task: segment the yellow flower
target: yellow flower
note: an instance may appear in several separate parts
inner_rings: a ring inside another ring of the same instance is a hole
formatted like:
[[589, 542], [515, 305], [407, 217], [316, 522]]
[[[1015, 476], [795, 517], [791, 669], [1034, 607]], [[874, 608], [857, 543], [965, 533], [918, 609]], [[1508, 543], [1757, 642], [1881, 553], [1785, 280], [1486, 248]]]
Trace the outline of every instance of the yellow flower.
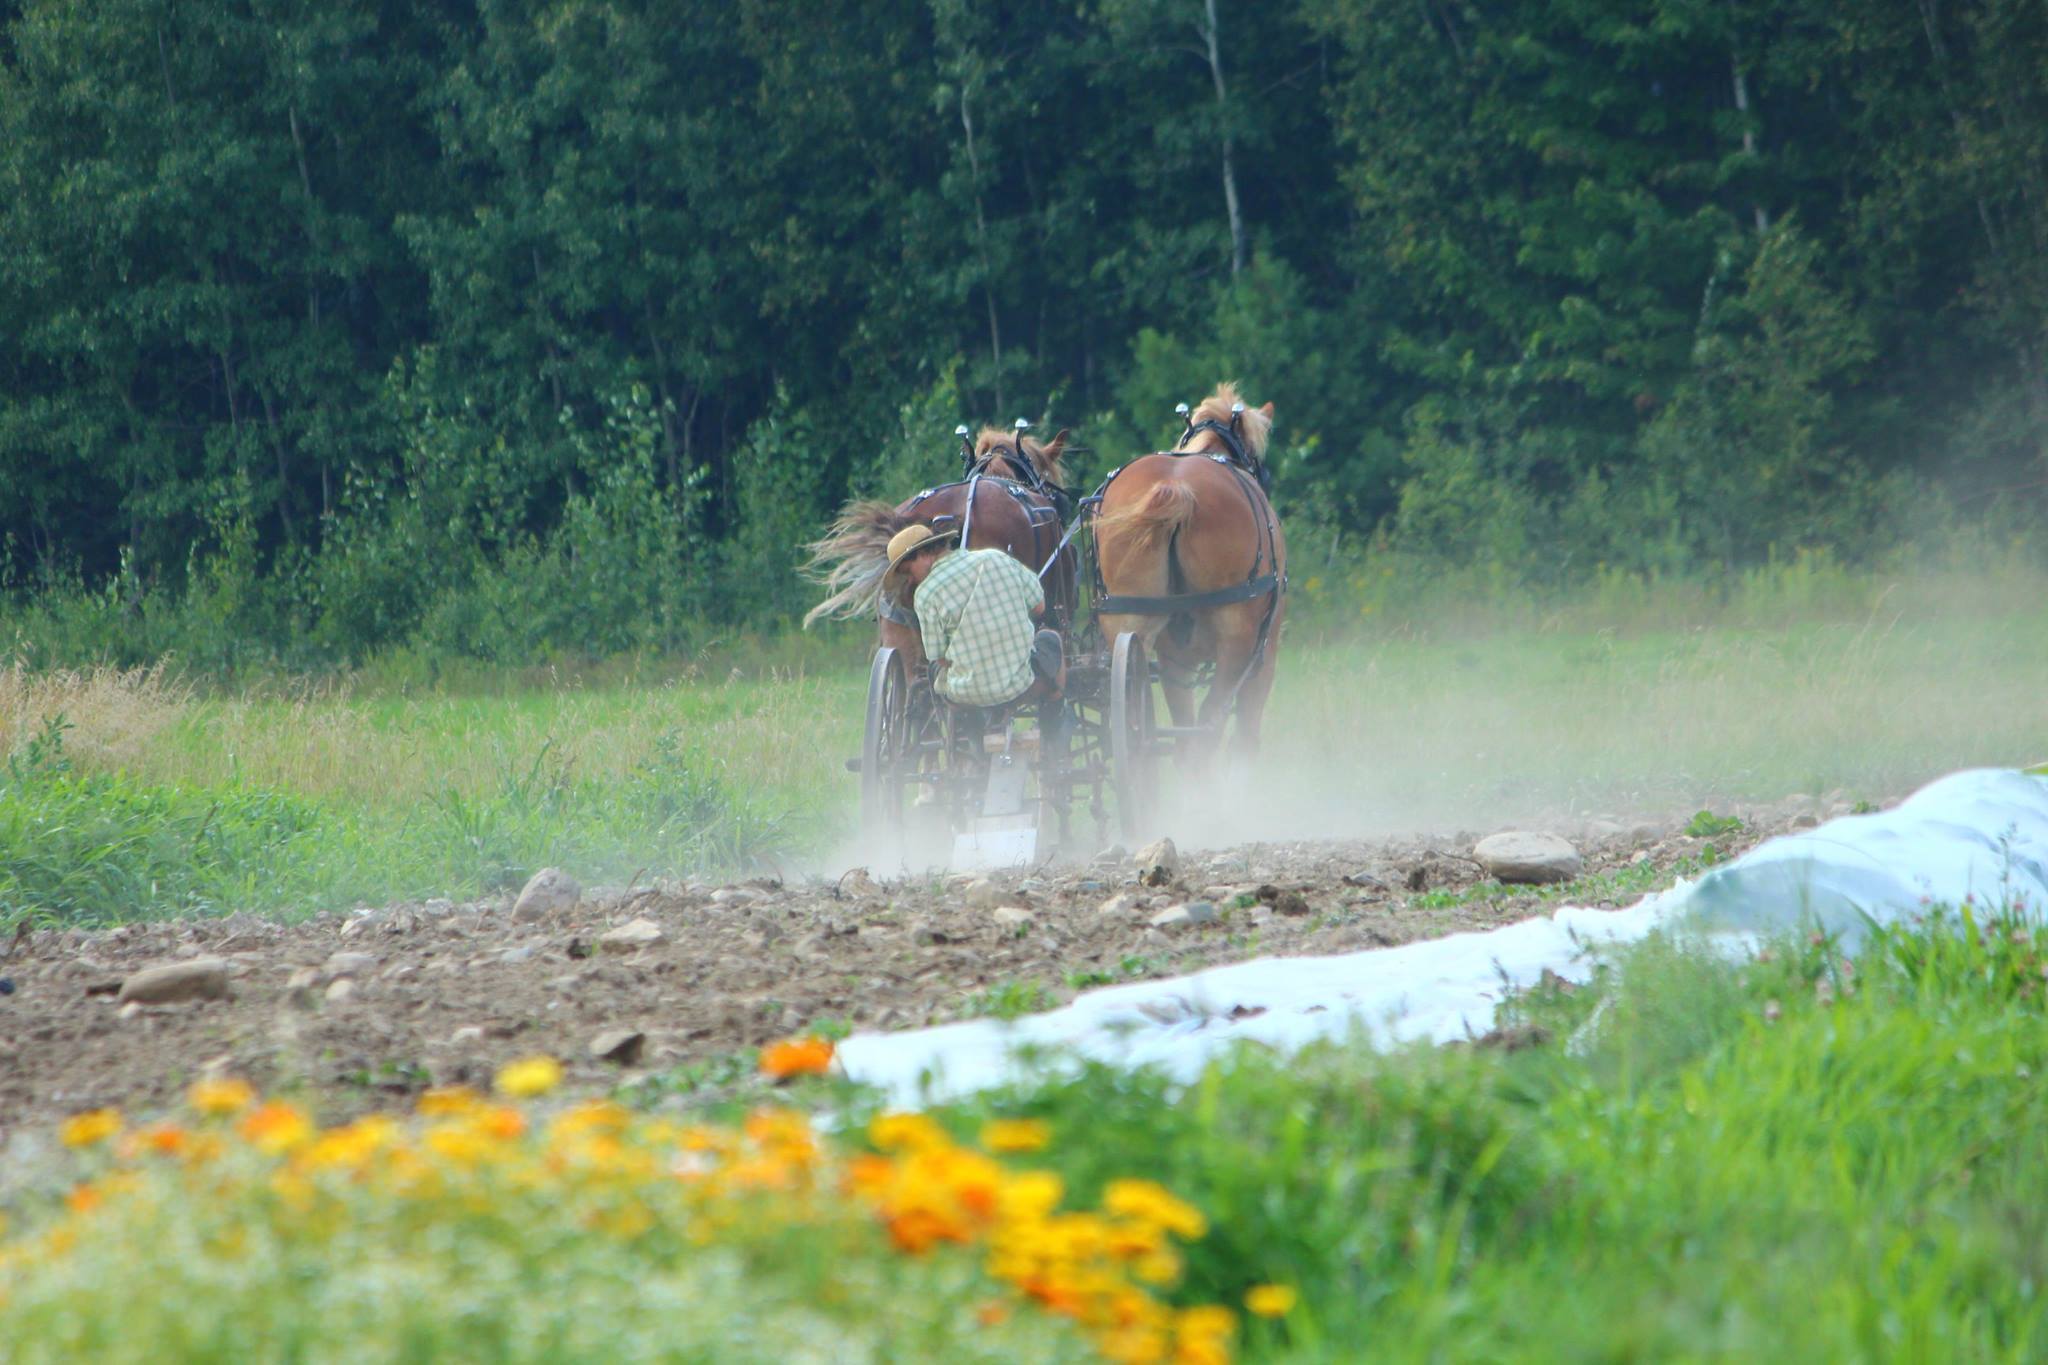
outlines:
[[495, 1079], [495, 1086], [499, 1093], [516, 1098], [528, 1098], [544, 1094], [559, 1086], [563, 1077], [562, 1067], [555, 1059], [545, 1056], [534, 1056], [510, 1063], [498, 1070]]
[[447, 1086], [427, 1089], [419, 1097], [414, 1108], [421, 1116], [444, 1117], [466, 1114], [479, 1106], [482, 1101], [476, 1092], [465, 1086]]
[[1298, 1301], [1298, 1291], [1291, 1286], [1279, 1284], [1262, 1284], [1253, 1287], [1245, 1294], [1245, 1305], [1250, 1312], [1260, 1317], [1277, 1318], [1291, 1311]]
[[467, 1126], [457, 1123], [445, 1123], [430, 1129], [422, 1142], [427, 1150], [446, 1161], [459, 1166], [475, 1166], [490, 1154], [491, 1144], [482, 1134]]
[[1177, 1333], [1182, 1342], [1226, 1337], [1234, 1331], [1236, 1319], [1230, 1309], [1217, 1305], [1199, 1305], [1182, 1311], [1177, 1320]]
[[988, 1151], [1000, 1153], [1018, 1153], [1038, 1151], [1046, 1147], [1051, 1139], [1050, 1125], [1041, 1119], [1013, 1119], [1009, 1120], [991, 1120], [983, 1125], [980, 1135], [981, 1145]]
[[1063, 1182], [1056, 1173], [1041, 1171], [1029, 1171], [1017, 1175], [1005, 1182], [1000, 1193], [1000, 1208], [1004, 1217], [1012, 1221], [1039, 1218], [1049, 1215], [1059, 1205], [1064, 1193]]
[[1111, 1213], [1153, 1222], [1185, 1240], [1199, 1239], [1206, 1234], [1207, 1222], [1200, 1212], [1155, 1182], [1138, 1179], [1120, 1179], [1110, 1183], [1105, 1192], [1103, 1207]]
[[187, 1092], [187, 1103], [195, 1112], [212, 1117], [222, 1117], [241, 1112], [256, 1101], [255, 1091], [247, 1082], [238, 1078], [213, 1078], [194, 1083]]
[[84, 1147], [97, 1144], [117, 1134], [122, 1128], [121, 1116], [116, 1109], [103, 1108], [77, 1114], [66, 1120], [60, 1128], [60, 1137], [64, 1144], [71, 1147]]
[[950, 1140], [942, 1128], [928, 1116], [920, 1113], [882, 1114], [871, 1120], [868, 1129], [869, 1140], [880, 1150], [891, 1151], [900, 1149], [929, 1150], [950, 1146]]

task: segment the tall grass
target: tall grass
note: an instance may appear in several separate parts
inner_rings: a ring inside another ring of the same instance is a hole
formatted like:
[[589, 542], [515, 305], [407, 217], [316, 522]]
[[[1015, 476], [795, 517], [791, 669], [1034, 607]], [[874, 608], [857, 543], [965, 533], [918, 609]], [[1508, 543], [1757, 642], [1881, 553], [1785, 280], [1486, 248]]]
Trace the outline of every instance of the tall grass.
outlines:
[[[12, 914], [105, 918], [188, 909], [287, 908], [501, 888], [542, 863], [562, 863], [586, 881], [823, 860], [852, 822], [854, 784], [841, 765], [859, 747], [861, 632], [820, 642], [684, 663], [628, 657], [594, 669], [427, 677], [396, 666], [346, 678], [275, 680], [232, 691], [166, 670], [0, 671], [0, 755], [16, 753], [61, 717], [66, 779], [0, 777]], [[2048, 755], [2048, 581], [2008, 579], [1887, 581], [1796, 563], [1716, 606], [1677, 586], [1634, 611], [1595, 597], [1533, 615], [1508, 603], [1481, 634], [1471, 618], [1334, 628], [1305, 611], [1287, 633], [1259, 764], [1223, 786], [1188, 787], [1164, 830], [1188, 844], [1477, 828], [1601, 813], [1646, 817], [1802, 793], [1880, 799], [1965, 764], [2022, 764]], [[202, 877], [172, 874], [182, 850], [216, 868]], [[159, 888], [146, 898], [105, 889], [116, 884]]]

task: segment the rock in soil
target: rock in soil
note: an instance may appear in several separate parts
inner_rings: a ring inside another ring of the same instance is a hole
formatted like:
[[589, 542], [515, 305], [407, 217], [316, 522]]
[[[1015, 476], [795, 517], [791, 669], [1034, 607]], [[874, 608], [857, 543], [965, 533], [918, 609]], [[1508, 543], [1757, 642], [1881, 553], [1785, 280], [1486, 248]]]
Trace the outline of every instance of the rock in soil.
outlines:
[[228, 996], [228, 969], [225, 960], [213, 957], [203, 957], [149, 968], [130, 975], [123, 982], [118, 995], [119, 1002], [125, 1004], [160, 1005], [195, 1000], [219, 1000]]
[[639, 1062], [644, 1048], [645, 1033], [634, 1030], [610, 1030], [598, 1035], [589, 1046], [591, 1056], [601, 1061], [612, 1062], [622, 1066], [633, 1066]]
[[338, 951], [328, 957], [322, 972], [330, 981], [346, 977], [357, 977], [366, 976], [375, 969], [379, 958], [369, 953], [346, 951]]
[[637, 918], [624, 925], [610, 930], [601, 936], [600, 943], [605, 949], [613, 951], [632, 951], [661, 942], [665, 936], [659, 925], [645, 918]]
[[[712, 885], [667, 884], [635, 893], [626, 912], [588, 891], [574, 908], [548, 917], [548, 930], [512, 924], [504, 902], [462, 906], [459, 915], [419, 915], [419, 931], [384, 934], [408, 907], [280, 921], [244, 917], [90, 930], [31, 930], [0, 963], [17, 992], [0, 1003], [0, 1143], [77, 1111], [82, 1078], [90, 1078], [93, 1103], [116, 1104], [138, 1117], [177, 1110], [196, 1059], [234, 1048], [234, 1070], [264, 1091], [295, 1087], [330, 1122], [400, 1103], [391, 1085], [486, 1084], [497, 1066], [542, 1052], [563, 1062], [569, 1094], [609, 1093], [622, 1065], [590, 1055], [596, 1037], [635, 1025], [646, 1033], [640, 1066], [688, 1066], [760, 1047], [814, 1019], [837, 1018], [856, 1031], [909, 1027], [953, 1016], [963, 997], [1005, 981], [1141, 980], [1269, 954], [1328, 956], [1507, 924], [1555, 909], [1533, 888], [1491, 886], [1471, 897], [1412, 897], [1401, 888], [1406, 871], [1426, 866], [1430, 889], [1475, 890], [1486, 876], [1473, 861], [1440, 857], [1449, 831], [1439, 834], [1181, 851], [1173, 886], [1196, 871], [1234, 896], [1140, 889], [1130, 852], [1065, 863], [991, 878], [1011, 890], [986, 910], [968, 907], [958, 884], [906, 877], [863, 905], [836, 894], [831, 880], [758, 887], [752, 905], [712, 906]], [[202, 1008], [133, 1008], [132, 1027], [115, 1023], [110, 999], [133, 974], [168, 963], [184, 980], [223, 982], [229, 994]], [[1266, 885], [1300, 892], [1313, 912], [1293, 915], [1283, 893], [1255, 936], [1199, 927], [1150, 928], [1147, 920], [1163, 906], [1208, 902], [1222, 922], [1255, 921], [1261, 907], [1221, 912]], [[337, 948], [369, 950], [379, 961], [348, 1005], [322, 1008], [326, 963]], [[1671, 837], [1700, 805], [1664, 812], [1642, 861], [1663, 877], [1698, 850]], [[600, 936], [640, 913], [664, 935], [640, 953], [599, 951]], [[1787, 826], [1794, 811], [1715, 841], [1728, 857]], [[1626, 868], [1635, 849], [1617, 842], [1585, 849], [1586, 873]], [[1029, 933], [996, 929], [992, 910], [1028, 907], [1035, 920]], [[203, 963], [232, 957], [251, 968], [238, 979]], [[374, 920], [369, 937], [341, 942], [343, 925]], [[355, 1080], [365, 1068], [399, 1080], [366, 1089]], [[573, 938], [588, 947], [580, 960], [566, 951]], [[105, 982], [107, 999], [85, 993]]]
[[1580, 876], [1584, 863], [1577, 850], [1566, 840], [1553, 835], [1522, 831], [1497, 833], [1483, 839], [1474, 847], [1473, 855], [1492, 876], [1501, 882], [1515, 884], [1538, 884], [1568, 881]]
[[581, 888], [574, 878], [559, 868], [549, 867], [536, 872], [526, 883], [514, 905], [514, 918], [521, 921], [535, 921], [553, 914], [573, 911], [581, 899]]
[[1150, 926], [1161, 929], [1186, 927], [1216, 922], [1219, 918], [1217, 907], [1210, 901], [1194, 901], [1170, 907], [1155, 914], [1149, 921]]
[[1031, 924], [1035, 918], [1029, 909], [1013, 906], [995, 908], [990, 917], [997, 925], [1012, 929], [1017, 929]]
[[1135, 857], [1140, 882], [1149, 886], [1163, 886], [1179, 874], [1180, 858], [1174, 842], [1169, 838], [1161, 838], [1141, 849]]

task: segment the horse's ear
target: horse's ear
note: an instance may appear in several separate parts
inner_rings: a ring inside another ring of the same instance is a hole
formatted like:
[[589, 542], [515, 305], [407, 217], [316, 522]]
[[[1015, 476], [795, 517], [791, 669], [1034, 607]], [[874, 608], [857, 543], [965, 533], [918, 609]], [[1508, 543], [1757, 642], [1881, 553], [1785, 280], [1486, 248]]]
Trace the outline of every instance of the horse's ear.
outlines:
[[1270, 422], [1274, 415], [1274, 406], [1273, 402], [1269, 401], [1261, 406], [1260, 411]]
[[1062, 456], [1069, 434], [1067, 429], [1062, 428], [1056, 434], [1042, 449], [1047, 461], [1056, 463]]

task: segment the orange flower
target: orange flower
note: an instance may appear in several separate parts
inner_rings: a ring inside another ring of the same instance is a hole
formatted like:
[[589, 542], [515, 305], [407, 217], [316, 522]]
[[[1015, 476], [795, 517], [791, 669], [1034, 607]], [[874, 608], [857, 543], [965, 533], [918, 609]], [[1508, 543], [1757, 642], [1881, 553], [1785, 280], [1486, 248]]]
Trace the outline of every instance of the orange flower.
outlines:
[[83, 1147], [97, 1144], [117, 1134], [123, 1128], [119, 1111], [111, 1108], [102, 1108], [76, 1114], [64, 1122], [60, 1129], [61, 1140], [66, 1146]]
[[987, 1327], [994, 1327], [1007, 1320], [1011, 1313], [1010, 1306], [997, 1301], [985, 1301], [976, 1308], [976, 1318], [980, 1325]]
[[759, 1055], [759, 1070], [778, 1082], [802, 1075], [821, 1075], [828, 1072], [834, 1055], [834, 1043], [824, 1038], [811, 1036], [776, 1041], [763, 1048]]
[[476, 1123], [481, 1132], [499, 1141], [512, 1141], [525, 1133], [528, 1121], [520, 1111], [503, 1107], [495, 1107], [483, 1111], [477, 1116]]
[[189, 1146], [189, 1135], [186, 1130], [174, 1124], [164, 1123], [140, 1131], [135, 1136], [140, 1149], [160, 1155], [175, 1156], [183, 1154]]
[[254, 1089], [245, 1081], [238, 1078], [212, 1078], [194, 1083], [187, 1091], [187, 1104], [198, 1113], [211, 1117], [222, 1117], [241, 1112], [255, 1102], [256, 1096]]
[[274, 1155], [288, 1151], [307, 1142], [313, 1136], [313, 1127], [306, 1115], [296, 1107], [287, 1103], [273, 1101], [262, 1105], [245, 1116], [238, 1127], [241, 1135], [264, 1153]]

